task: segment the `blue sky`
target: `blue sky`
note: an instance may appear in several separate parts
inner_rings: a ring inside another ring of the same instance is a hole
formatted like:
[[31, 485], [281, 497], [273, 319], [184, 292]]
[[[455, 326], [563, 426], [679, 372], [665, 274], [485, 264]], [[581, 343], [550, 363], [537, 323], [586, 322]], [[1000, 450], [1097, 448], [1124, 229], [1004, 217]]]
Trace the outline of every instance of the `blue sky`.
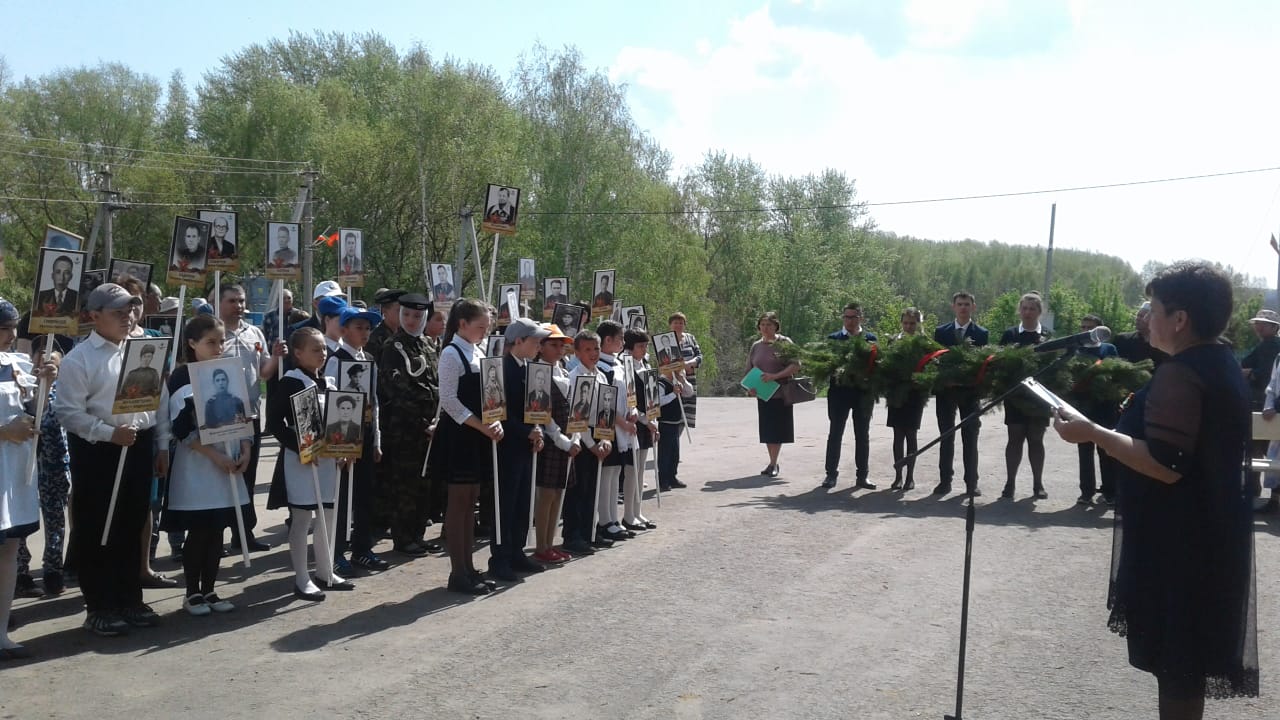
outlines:
[[[713, 148], [751, 157], [773, 172], [796, 175], [835, 166], [857, 180], [861, 199], [873, 202], [1049, 188], [1280, 166], [1280, 94], [1274, 93], [1275, 38], [1280, 37], [1280, 3], [1263, 1], [1109, 0], [830, 0], [483, 3], [483, 12], [463, 3], [226, 1], [197, 8], [183, 3], [0, 2], [1, 52], [15, 78], [111, 59], [164, 79], [178, 68], [192, 85], [227, 52], [296, 31], [377, 31], [402, 49], [420, 40], [433, 52], [489, 64], [505, 76], [533, 44], [579, 47], [586, 63], [626, 85], [633, 117], [687, 168]], [[880, 228], [921, 237], [1044, 244], [1051, 202], [1058, 202], [1057, 246], [1118, 254], [1139, 268], [1146, 260], [1206, 256], [1275, 282], [1277, 256], [1265, 245], [1268, 234], [1280, 231], [1280, 172], [1221, 179], [997, 200], [872, 208]]]

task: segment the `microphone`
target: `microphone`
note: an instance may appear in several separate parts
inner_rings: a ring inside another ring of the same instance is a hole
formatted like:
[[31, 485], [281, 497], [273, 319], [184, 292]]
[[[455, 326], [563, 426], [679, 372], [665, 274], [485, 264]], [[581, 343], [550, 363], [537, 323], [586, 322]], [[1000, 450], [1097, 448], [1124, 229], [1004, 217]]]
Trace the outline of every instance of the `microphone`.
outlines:
[[1058, 338], [1034, 346], [1034, 351], [1038, 353], [1043, 352], [1051, 352], [1063, 349], [1073, 349], [1083, 346], [1096, 344], [1109, 341], [1112, 335], [1111, 330], [1105, 326], [1098, 326], [1088, 331]]

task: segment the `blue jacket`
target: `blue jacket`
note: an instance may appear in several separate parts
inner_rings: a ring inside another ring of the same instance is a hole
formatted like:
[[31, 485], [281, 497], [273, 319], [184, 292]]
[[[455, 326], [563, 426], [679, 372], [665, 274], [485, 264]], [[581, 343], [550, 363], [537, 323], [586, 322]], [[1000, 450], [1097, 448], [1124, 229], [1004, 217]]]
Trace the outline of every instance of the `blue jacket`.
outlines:
[[[944, 347], [950, 347], [957, 344], [955, 338], [956, 323], [952, 321], [938, 326], [934, 333], [934, 340]], [[989, 342], [989, 335], [988, 330], [971, 321], [966, 329], [965, 338], [970, 341], [976, 346], [986, 346]]]

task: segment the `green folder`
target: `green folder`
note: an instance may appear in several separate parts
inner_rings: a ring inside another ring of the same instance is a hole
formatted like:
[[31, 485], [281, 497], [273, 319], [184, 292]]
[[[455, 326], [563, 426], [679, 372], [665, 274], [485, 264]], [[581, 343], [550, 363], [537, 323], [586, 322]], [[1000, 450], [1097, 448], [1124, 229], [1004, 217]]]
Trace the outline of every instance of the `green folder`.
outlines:
[[777, 382], [762, 380], [762, 370], [756, 368], [752, 368], [740, 383], [743, 388], [755, 390], [757, 397], [761, 400], [766, 402], [770, 400], [780, 386]]

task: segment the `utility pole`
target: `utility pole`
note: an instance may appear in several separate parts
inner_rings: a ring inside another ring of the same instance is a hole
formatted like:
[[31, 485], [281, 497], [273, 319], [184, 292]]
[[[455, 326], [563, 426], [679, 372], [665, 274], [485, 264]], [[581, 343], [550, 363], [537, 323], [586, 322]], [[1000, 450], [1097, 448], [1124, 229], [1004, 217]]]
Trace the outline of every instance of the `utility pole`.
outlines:
[[304, 294], [309, 295], [313, 287], [314, 239], [313, 219], [314, 207], [314, 184], [319, 172], [312, 170], [307, 170], [302, 173], [304, 181], [299, 194], [299, 199], [301, 203], [301, 220], [302, 226], [300, 243], [303, 254], [303, 269], [302, 290]]
[[418, 164], [420, 187], [420, 218], [422, 261], [422, 276], [425, 288], [430, 288], [432, 281], [429, 264], [430, 260], [429, 254], [426, 177], [422, 162], [422, 154], [419, 150]]
[[114, 254], [113, 233], [113, 212], [130, 209], [128, 205], [118, 201], [120, 193], [112, 189], [112, 173], [108, 164], [97, 173], [99, 180], [97, 191], [99, 198], [95, 219], [86, 250], [86, 262], [93, 267], [93, 258], [99, 235], [103, 236], [104, 258], [101, 267], [105, 268]]
[[1052, 268], [1054, 233], [1056, 217], [1056, 202], [1051, 205], [1051, 215], [1048, 245], [1046, 257], [1046, 266], [1043, 298], [1045, 305], [1042, 315], [1043, 323], [1049, 330], [1054, 330], [1054, 316], [1049, 305], [1052, 277]]
[[[463, 205], [459, 211], [459, 234], [455, 268], [455, 282], [457, 286], [457, 297], [465, 297], [465, 267], [467, 246], [471, 243], [474, 233], [472, 226], [472, 212], [469, 206]], [[481, 278], [477, 275], [477, 282], [482, 282]], [[428, 278], [429, 287], [432, 279]]]

